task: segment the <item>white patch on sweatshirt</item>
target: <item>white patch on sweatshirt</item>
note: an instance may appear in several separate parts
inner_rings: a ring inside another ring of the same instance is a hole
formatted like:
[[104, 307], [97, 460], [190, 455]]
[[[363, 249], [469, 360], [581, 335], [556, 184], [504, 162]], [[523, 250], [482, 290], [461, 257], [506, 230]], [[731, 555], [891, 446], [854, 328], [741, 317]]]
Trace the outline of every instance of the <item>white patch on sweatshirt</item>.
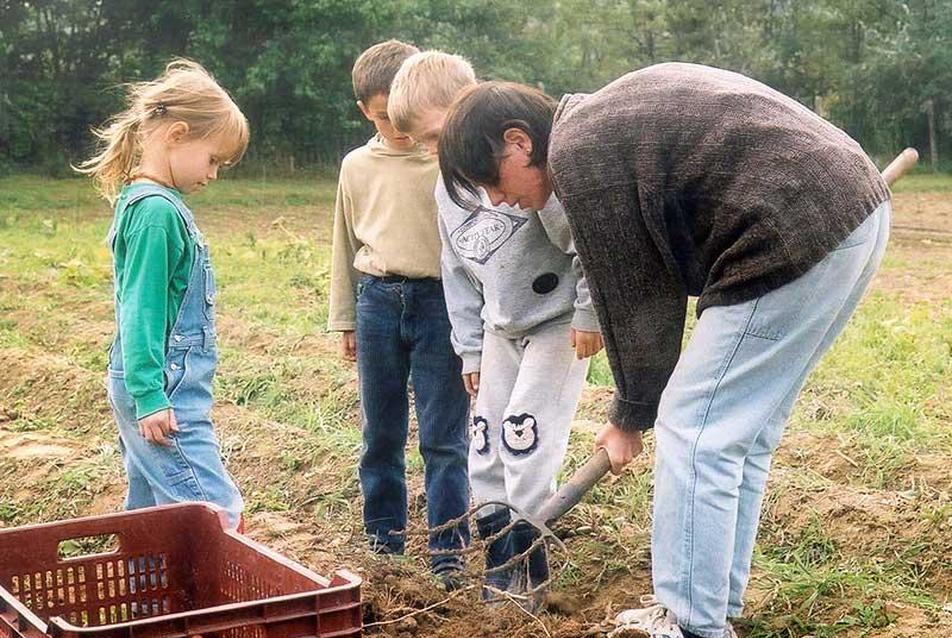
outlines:
[[478, 206], [468, 218], [455, 230], [451, 234], [451, 238], [456, 248], [457, 253], [462, 257], [484, 265], [506, 242], [510, 240], [519, 228], [527, 223], [527, 219], [506, 213]]

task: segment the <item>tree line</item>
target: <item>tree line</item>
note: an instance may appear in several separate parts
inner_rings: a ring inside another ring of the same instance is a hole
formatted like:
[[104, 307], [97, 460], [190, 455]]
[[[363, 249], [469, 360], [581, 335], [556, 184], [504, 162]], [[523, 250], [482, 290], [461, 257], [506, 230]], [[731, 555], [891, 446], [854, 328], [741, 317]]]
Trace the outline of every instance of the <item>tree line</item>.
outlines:
[[0, 0], [0, 171], [28, 168], [59, 172], [90, 151], [90, 127], [99, 125], [121, 105], [123, 82], [153, 78], [173, 55], [199, 60], [229, 89], [252, 123], [251, 163], [271, 163], [290, 168], [334, 164], [371, 131], [356, 109], [350, 85], [350, 67], [359, 52], [374, 42], [393, 37], [467, 56], [483, 78], [515, 80], [535, 84], [553, 95], [595, 89], [625, 72], [654, 63], [673, 60], [698, 62], [743, 72], [801, 101], [849, 132], [873, 155], [885, 159], [908, 144], [918, 148], [928, 164], [952, 145], [952, 0], [521, 0], [262, 0], [150, 2], [143, 0]]

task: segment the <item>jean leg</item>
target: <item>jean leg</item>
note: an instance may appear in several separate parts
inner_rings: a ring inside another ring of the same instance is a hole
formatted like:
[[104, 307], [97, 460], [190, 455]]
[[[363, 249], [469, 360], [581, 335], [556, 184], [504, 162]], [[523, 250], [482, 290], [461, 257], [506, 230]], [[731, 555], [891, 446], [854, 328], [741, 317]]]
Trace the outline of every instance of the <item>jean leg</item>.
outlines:
[[127, 493], [123, 509], [133, 510], [157, 505], [155, 497], [146, 477], [137, 466], [134, 458], [125, 452], [125, 446], [119, 437], [120, 449], [122, 453], [128, 481]]
[[[113, 378], [109, 378], [107, 382], [109, 402], [120, 431], [118, 439], [119, 446], [127, 476], [127, 493], [124, 506], [127, 511], [156, 505], [155, 497], [146, 475], [139, 469], [134, 456], [127, 451], [121, 432], [134, 430], [138, 433], [134, 404], [132, 398], [124, 393], [125, 397], [114, 397], [115, 388]], [[124, 420], [126, 425], [120, 425]]]
[[401, 554], [404, 548], [407, 511], [407, 497], [405, 475], [405, 448], [408, 430], [408, 393], [409, 355], [401, 340], [400, 329], [401, 300], [396, 287], [377, 281], [371, 281], [365, 286], [357, 301], [356, 315], [357, 362], [363, 419], [363, 446], [359, 466], [359, 477], [364, 499], [363, 510], [365, 529], [375, 548]]
[[[194, 501], [201, 501], [214, 503], [225, 509], [233, 527], [238, 526], [244, 503], [236, 486], [222, 463], [218, 441], [210, 420], [179, 420], [179, 432], [170, 435], [170, 445], [153, 444], [142, 437], [138, 430], [138, 424], [134, 417], [118, 419], [120, 438], [130, 482], [127, 504], [130, 508]], [[132, 400], [125, 391], [122, 378], [110, 378], [110, 394], [114, 406], [133, 405]], [[146, 484], [152, 497], [146, 496]]]
[[[751, 526], [748, 510], [741, 511], [741, 492], [748, 507], [759, 509], [763, 488], [752, 480], [742, 489], [746, 460], [761, 435], [779, 441], [783, 423], [766, 433], [779, 406], [799, 389], [806, 369], [855, 286], [877, 245], [868, 227], [857, 229], [859, 241], [832, 253], [799, 279], [748, 303], [706, 309], [663, 395], [656, 427], [657, 447], [652, 551], [655, 592], [662, 604], [673, 611], [686, 628], [703, 637], [720, 638], [725, 627], [737, 529]], [[761, 463], [752, 473], [766, 477], [767, 464]]]
[[[459, 524], [438, 534], [431, 534], [429, 538], [430, 551], [459, 549], [469, 544], [470, 532], [465, 515], [469, 506], [469, 485], [467, 472], [469, 396], [464, 387], [461, 374], [462, 362], [453, 349], [450, 339], [450, 325], [441, 286], [436, 281], [413, 284], [414, 299], [405, 321], [411, 322], [412, 346], [410, 353], [410, 367], [415, 396], [420, 449], [425, 465], [425, 483], [428, 525], [431, 529], [455, 519], [461, 519]], [[459, 557], [433, 556], [434, 567], [448, 561], [459, 562]]]
[[172, 436], [174, 452], [184, 463], [187, 468], [188, 477], [180, 483], [174, 483], [174, 488], [166, 492], [156, 491], [157, 502], [177, 502], [195, 492], [201, 493], [205, 501], [214, 503], [222, 507], [228, 513], [231, 526], [235, 529], [239, 525], [244, 507], [244, 501], [233, 479], [225, 467], [221, 455], [221, 447], [212, 422], [207, 418], [202, 419], [178, 420], [179, 431]]
[[768, 421], [766, 426], [749, 451], [745, 463], [740, 492], [738, 519], [730, 578], [730, 589], [728, 605], [728, 617], [739, 617], [743, 610], [743, 598], [749, 579], [752, 556], [761, 513], [761, 507], [772, 457], [797, 398], [807, 378], [841, 333], [862, 299], [881, 262], [888, 241], [890, 217], [890, 208], [888, 204], [875, 212], [871, 220], [877, 227], [876, 242], [867, 262], [829, 328], [824, 335], [800, 375]]

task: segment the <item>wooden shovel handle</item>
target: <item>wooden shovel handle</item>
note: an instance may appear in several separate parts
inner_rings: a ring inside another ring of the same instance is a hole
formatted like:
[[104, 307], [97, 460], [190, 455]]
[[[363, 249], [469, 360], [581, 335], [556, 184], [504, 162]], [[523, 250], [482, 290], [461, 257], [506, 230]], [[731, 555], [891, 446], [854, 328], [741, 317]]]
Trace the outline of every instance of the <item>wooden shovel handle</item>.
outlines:
[[576, 471], [573, 475], [543, 506], [538, 515], [538, 519], [547, 525], [553, 523], [578, 503], [582, 498], [611, 468], [609, 457], [606, 449], [600, 448], [584, 465]]
[[891, 186], [917, 163], [919, 155], [917, 151], [913, 148], [906, 148], [890, 163], [882, 173], [882, 177], [889, 186]]

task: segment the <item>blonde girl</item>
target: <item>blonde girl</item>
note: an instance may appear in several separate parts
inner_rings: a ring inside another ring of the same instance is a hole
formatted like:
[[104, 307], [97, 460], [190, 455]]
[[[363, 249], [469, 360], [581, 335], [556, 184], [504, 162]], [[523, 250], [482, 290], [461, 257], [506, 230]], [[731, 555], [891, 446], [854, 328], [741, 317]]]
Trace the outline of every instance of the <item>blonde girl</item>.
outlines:
[[215, 286], [208, 248], [184, 197], [217, 179], [219, 169], [237, 163], [246, 151], [249, 135], [247, 120], [234, 102], [199, 63], [180, 59], [172, 61], [157, 80], [129, 85], [127, 107], [102, 130], [94, 131], [101, 142], [100, 152], [76, 169], [93, 177], [101, 194], [116, 207], [109, 240], [113, 255], [117, 333], [110, 350], [107, 380], [109, 400], [119, 428], [119, 440], [128, 477], [127, 509], [184, 501], [209, 501], [226, 509], [232, 526], [239, 527], [244, 501], [222, 462], [219, 443], [210, 419], [212, 379], [218, 362], [214, 321]]

